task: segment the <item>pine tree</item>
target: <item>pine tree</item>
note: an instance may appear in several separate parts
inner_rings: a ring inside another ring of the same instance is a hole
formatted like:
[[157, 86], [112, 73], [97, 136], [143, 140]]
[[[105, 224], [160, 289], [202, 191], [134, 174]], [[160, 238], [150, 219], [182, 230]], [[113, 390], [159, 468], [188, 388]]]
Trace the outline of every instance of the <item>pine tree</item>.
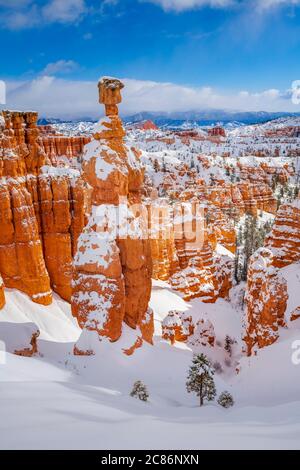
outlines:
[[153, 167], [156, 173], [160, 170], [160, 166], [158, 161], [156, 158], [154, 161]]
[[195, 393], [199, 398], [201, 407], [204, 403], [204, 400], [211, 401], [215, 400], [216, 392], [215, 384], [213, 379], [214, 371], [208, 359], [205, 355], [201, 353], [200, 355], [194, 355], [187, 379], [186, 386], [188, 393]]
[[148, 401], [149, 395], [146, 386], [139, 380], [134, 383], [133, 388], [130, 394], [131, 397], [134, 397], [139, 399], [140, 400], [145, 402]]
[[223, 391], [220, 395], [218, 399], [218, 404], [223, 407], [226, 408], [232, 407], [234, 405], [234, 401], [232, 395], [227, 391]]
[[226, 334], [224, 347], [225, 351], [229, 354], [230, 358], [232, 354], [232, 345], [236, 343], [235, 342], [229, 335], [227, 335]]

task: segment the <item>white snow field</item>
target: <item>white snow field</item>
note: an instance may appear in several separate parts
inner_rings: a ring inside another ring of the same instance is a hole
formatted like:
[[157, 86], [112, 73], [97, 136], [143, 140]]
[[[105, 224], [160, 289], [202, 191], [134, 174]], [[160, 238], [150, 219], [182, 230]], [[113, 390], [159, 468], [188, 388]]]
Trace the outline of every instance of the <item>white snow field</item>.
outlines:
[[[17, 356], [9, 353], [0, 356], [0, 449], [295, 449], [300, 449], [300, 366], [292, 363], [293, 342], [300, 339], [300, 320], [293, 322], [293, 328], [282, 330], [280, 341], [260, 351], [256, 357], [240, 359], [239, 374], [231, 367], [215, 377], [218, 393], [228, 389], [234, 397], [235, 405], [230, 409], [223, 409], [215, 401], [199, 408], [197, 396], [186, 393], [185, 385], [186, 377], [193, 353], [185, 344], [177, 343], [173, 346], [160, 338], [160, 323], [169, 310], [189, 310], [194, 318], [210, 318], [214, 325], [218, 344], [221, 344], [227, 333], [239, 340], [241, 333], [241, 312], [238, 306], [239, 292], [233, 288], [230, 303], [222, 299], [213, 305], [203, 304], [198, 299], [188, 304], [165, 283], [154, 281], [151, 305], [155, 312], [156, 335], [154, 346], [145, 344], [130, 357], [122, 354], [122, 345], [133, 332], [124, 326], [123, 339], [113, 344], [106, 341], [99, 342], [99, 351], [95, 356], [81, 357], [72, 355], [73, 346], [81, 331], [71, 316], [69, 305], [57, 297], [49, 308], [34, 304], [23, 294], [14, 290], [6, 290], [7, 305], [0, 313], [0, 322], [26, 323], [33, 322], [39, 327], [41, 333], [38, 342], [39, 354], [31, 358]], [[151, 398], [147, 404], [129, 396], [133, 383], [140, 378], [147, 386]], [[220, 359], [222, 348], [215, 347], [213, 354]]]

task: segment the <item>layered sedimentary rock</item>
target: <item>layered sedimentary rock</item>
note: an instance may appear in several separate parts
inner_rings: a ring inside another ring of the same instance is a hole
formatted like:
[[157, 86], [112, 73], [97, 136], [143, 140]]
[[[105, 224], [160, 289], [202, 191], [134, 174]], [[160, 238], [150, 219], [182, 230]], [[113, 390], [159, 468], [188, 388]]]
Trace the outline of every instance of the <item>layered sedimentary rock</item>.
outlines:
[[6, 351], [20, 356], [30, 357], [38, 352], [37, 345], [37, 339], [40, 334], [40, 332], [36, 324], [30, 322], [26, 323], [0, 322], [0, 341], [4, 342]]
[[213, 347], [215, 343], [215, 333], [213, 325], [210, 320], [206, 319], [201, 319], [196, 322], [193, 334], [188, 337], [188, 343], [192, 348], [194, 350], [199, 347]]
[[57, 135], [43, 135], [40, 139], [40, 144], [43, 149], [45, 153], [49, 158], [51, 162], [51, 164], [56, 166], [60, 164], [60, 157], [65, 157], [69, 160], [79, 158], [82, 154], [84, 146], [89, 142], [90, 142], [91, 138], [87, 136], [67, 136]]
[[192, 335], [194, 331], [194, 327], [191, 315], [187, 312], [174, 311], [170, 311], [164, 319], [162, 323], [162, 338], [167, 340], [174, 344], [175, 341], [186, 341], [190, 335]]
[[41, 241], [39, 237], [39, 229], [31, 194], [27, 187], [27, 182], [31, 187], [36, 186], [36, 177], [41, 166], [45, 163], [46, 157], [36, 142], [37, 132], [36, 125], [37, 113], [3, 112], [5, 121], [5, 128], [3, 132], [1, 141], [0, 172], [1, 179], [0, 186], [0, 270], [6, 287], [14, 287], [26, 292], [36, 303], [49, 304], [52, 300], [49, 277], [45, 266]]
[[72, 261], [77, 248], [77, 239], [85, 224], [86, 214], [89, 210], [89, 190], [82, 180], [78, 171], [69, 169], [59, 169], [48, 166], [43, 168], [41, 173], [38, 178], [40, 226], [40, 231], [43, 242], [43, 248], [45, 263], [50, 279], [52, 289], [67, 301], [71, 301]]
[[[247, 312], [245, 330], [245, 340], [248, 354], [255, 352], [257, 347], [261, 348], [273, 343], [278, 337], [278, 327], [285, 325], [285, 315], [288, 297], [287, 284], [281, 272], [281, 268], [300, 261], [300, 203], [299, 198], [292, 203], [280, 206], [272, 229], [265, 243], [265, 247], [260, 249], [252, 256], [249, 267], [246, 300]], [[297, 308], [291, 315], [291, 320], [297, 319]]]
[[284, 267], [292, 263], [300, 260], [300, 198], [298, 197], [293, 203], [281, 205], [276, 215], [275, 221], [273, 225], [272, 230], [266, 240], [265, 246], [271, 250], [273, 255], [273, 265], [280, 268]]
[[226, 137], [226, 133], [224, 128], [220, 126], [217, 126], [210, 129], [209, 128], [208, 135], [211, 136], [215, 136]]
[[272, 264], [273, 256], [272, 252], [266, 248], [260, 248], [250, 259], [246, 297], [246, 305], [247, 307], [245, 328], [246, 332], [244, 339], [246, 346], [247, 354], [250, 355], [258, 349], [267, 346], [275, 342], [279, 335], [278, 328], [285, 325], [284, 315], [286, 310], [288, 296], [287, 291], [287, 285], [279, 270]]
[[[219, 213], [219, 231], [213, 229], [208, 232], [205, 212], [202, 206], [198, 203], [197, 199], [193, 199], [189, 202], [178, 203], [171, 207], [166, 199], [151, 200], [149, 216], [151, 223], [150, 227], [151, 249], [153, 265], [153, 275], [154, 279], [168, 280], [174, 289], [182, 293], [185, 300], [189, 300], [199, 297], [205, 302], [215, 302], [218, 297], [226, 297], [232, 285], [232, 262], [225, 257], [216, 255], [213, 250], [216, 246], [217, 242], [226, 240], [228, 246], [234, 251], [233, 242], [235, 235], [234, 228], [223, 220], [221, 225]], [[217, 217], [214, 221], [217, 227]]]
[[76, 240], [85, 223], [85, 214], [88, 204], [88, 190], [80, 179], [80, 174], [68, 168], [58, 169], [45, 165], [49, 161], [40, 143], [38, 129], [36, 125], [37, 113], [29, 112], [6, 112], [4, 114], [4, 124], [0, 141], [0, 221], [2, 228], [0, 232], [0, 270], [6, 286], [20, 289], [29, 295], [36, 303], [49, 304], [52, 300], [51, 287], [64, 298], [70, 301], [71, 290], [70, 285], [71, 280], [72, 256], [76, 250]]
[[83, 176], [92, 188], [92, 207], [88, 222], [79, 238], [77, 252], [75, 256], [72, 303], [72, 312], [84, 329], [83, 334], [86, 339], [84, 348], [81, 341], [74, 349], [76, 354], [89, 354], [94, 351], [88, 345], [88, 332], [94, 339], [94, 332], [115, 342], [121, 335], [123, 321], [132, 328], [137, 329], [137, 338], [135, 344], [125, 352], [130, 355], [135, 348], [140, 346], [143, 339], [151, 343], [153, 331], [153, 312], [148, 309], [151, 287], [151, 259], [150, 244], [143, 234], [143, 219], [134, 212], [133, 204], [140, 206], [141, 187], [143, 180], [143, 172], [140, 166], [138, 152], [125, 146], [123, 140], [125, 133], [118, 115], [118, 104], [121, 100], [120, 90], [124, 87], [118, 79], [102, 79], [99, 83], [99, 101], [105, 105], [106, 117], [100, 121], [95, 131], [94, 138], [85, 148], [83, 156]]

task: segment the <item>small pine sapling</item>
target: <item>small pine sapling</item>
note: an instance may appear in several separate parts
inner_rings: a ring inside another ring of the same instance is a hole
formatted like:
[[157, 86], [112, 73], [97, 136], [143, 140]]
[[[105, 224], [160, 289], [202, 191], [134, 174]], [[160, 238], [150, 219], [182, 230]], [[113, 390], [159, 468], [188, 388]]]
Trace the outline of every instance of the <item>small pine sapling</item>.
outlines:
[[232, 395], [227, 391], [223, 391], [220, 395], [218, 399], [218, 404], [224, 408], [226, 408], [226, 409], [231, 407], [234, 405], [234, 401]]
[[139, 380], [134, 383], [133, 388], [130, 394], [131, 397], [134, 397], [139, 399], [140, 400], [145, 402], [148, 401], [149, 395], [146, 386]]
[[186, 384], [187, 392], [190, 393], [195, 393], [199, 397], [200, 405], [201, 407], [204, 403], [204, 400], [211, 401], [215, 400], [216, 392], [215, 384], [213, 379], [214, 371], [207, 357], [202, 353], [200, 355], [196, 355], [193, 357], [192, 364], [189, 371]]

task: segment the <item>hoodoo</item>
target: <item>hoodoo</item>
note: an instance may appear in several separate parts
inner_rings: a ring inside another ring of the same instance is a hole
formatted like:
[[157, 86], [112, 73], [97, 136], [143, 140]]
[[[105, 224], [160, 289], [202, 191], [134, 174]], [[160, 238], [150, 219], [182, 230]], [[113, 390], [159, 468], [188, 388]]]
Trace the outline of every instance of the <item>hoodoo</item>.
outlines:
[[106, 117], [100, 120], [96, 127], [93, 140], [85, 146], [83, 156], [83, 177], [92, 189], [92, 207], [88, 222], [78, 240], [78, 248], [75, 256], [72, 301], [72, 311], [83, 330], [82, 334], [74, 349], [75, 354], [94, 354], [96, 332], [96, 338], [108, 337], [112, 342], [118, 340], [122, 334], [123, 323], [136, 330], [135, 341], [123, 352], [130, 354], [141, 345], [143, 339], [151, 343], [153, 332], [153, 313], [148, 307], [151, 289], [151, 277], [152, 269], [150, 243], [143, 234], [147, 227], [143, 225], [143, 218], [135, 214], [133, 208], [138, 206], [143, 211], [141, 204], [141, 186], [143, 182], [144, 174], [140, 164], [138, 151], [125, 145], [123, 140], [125, 135], [121, 120], [118, 115], [118, 105], [121, 101], [121, 91], [124, 86], [120, 80], [111, 78], [102, 78], [99, 83], [99, 102], [105, 105]]

